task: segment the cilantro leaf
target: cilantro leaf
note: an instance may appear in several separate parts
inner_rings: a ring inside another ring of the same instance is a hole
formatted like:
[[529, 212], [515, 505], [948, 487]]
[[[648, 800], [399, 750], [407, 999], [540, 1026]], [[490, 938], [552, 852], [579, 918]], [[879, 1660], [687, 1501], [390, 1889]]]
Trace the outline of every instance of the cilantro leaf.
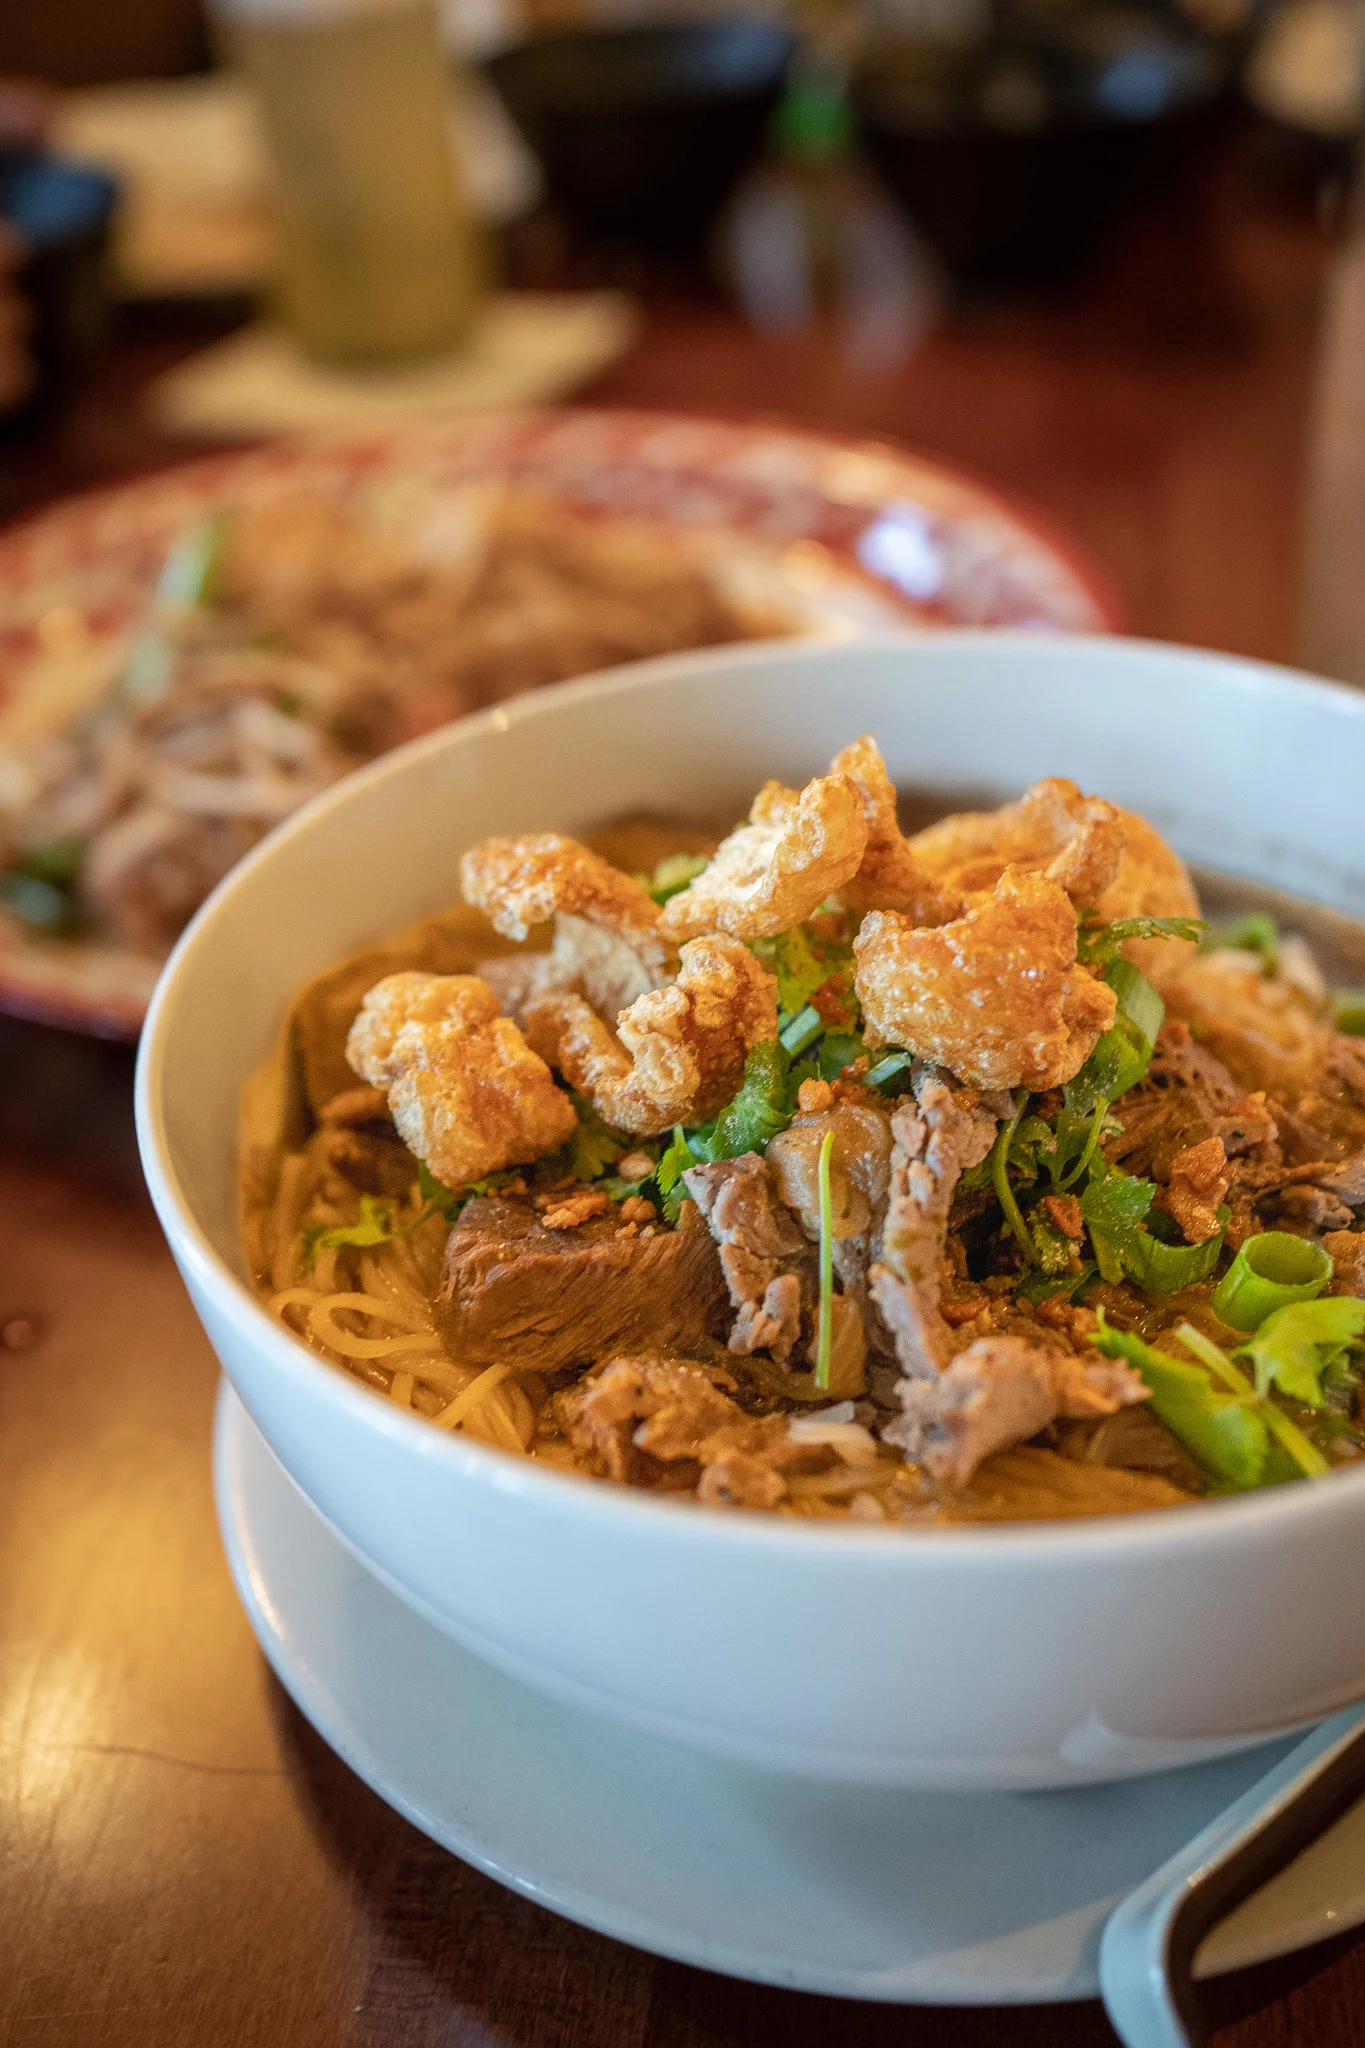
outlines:
[[585, 1095], [572, 1091], [571, 1098], [578, 1120], [577, 1126], [569, 1141], [570, 1170], [578, 1180], [587, 1181], [598, 1179], [612, 1167], [626, 1149], [625, 1140], [608, 1126]]
[[681, 1177], [688, 1168], [703, 1161], [704, 1156], [694, 1151], [683, 1128], [675, 1125], [672, 1140], [655, 1167], [654, 1180], [660, 1195], [665, 1221], [675, 1224], [687, 1193]]
[[811, 996], [829, 979], [833, 970], [816, 950], [806, 929], [799, 926], [770, 938], [751, 941], [750, 950], [777, 978], [779, 1008], [789, 1016], [794, 1016], [808, 1004]]
[[1154, 918], [1137, 916], [1102, 924], [1086, 923], [1079, 927], [1077, 946], [1078, 958], [1083, 965], [1102, 971], [1118, 960], [1123, 943], [1130, 939], [1164, 938], [1195, 941], [1206, 928], [1205, 921], [1195, 918]]
[[360, 1201], [360, 1217], [354, 1224], [335, 1226], [313, 1226], [304, 1232], [304, 1265], [310, 1271], [320, 1248], [372, 1247], [389, 1241], [397, 1234], [392, 1226], [390, 1205], [365, 1194]]
[[1107, 1324], [1101, 1311], [1101, 1329], [1089, 1339], [1106, 1358], [1127, 1360], [1139, 1373], [1151, 1394], [1150, 1409], [1204, 1470], [1234, 1490], [1249, 1490], [1263, 1483], [1270, 1455], [1270, 1438], [1263, 1416], [1235, 1394], [1215, 1388], [1206, 1370], [1161, 1351], [1133, 1333], [1120, 1331]]
[[716, 1119], [705, 1156], [712, 1161], [741, 1155], [750, 1151], [762, 1152], [773, 1137], [788, 1126], [793, 1112], [788, 1106], [790, 1056], [778, 1040], [762, 1042], [751, 1048], [746, 1060], [744, 1081], [736, 1095]]
[[1096, 1157], [1080, 1204], [1103, 1279], [1114, 1284], [1127, 1277], [1148, 1294], [1163, 1295], [1193, 1284], [1211, 1275], [1222, 1248], [1223, 1230], [1198, 1245], [1166, 1243], [1158, 1234], [1152, 1207], [1156, 1189], [1152, 1182], [1125, 1175]]
[[1316, 1410], [1323, 1405], [1322, 1375], [1365, 1337], [1365, 1301], [1350, 1297], [1329, 1297], [1317, 1300], [1290, 1304], [1270, 1314], [1233, 1356], [1248, 1359], [1254, 1368], [1257, 1393], [1264, 1396], [1274, 1384], [1285, 1394]]

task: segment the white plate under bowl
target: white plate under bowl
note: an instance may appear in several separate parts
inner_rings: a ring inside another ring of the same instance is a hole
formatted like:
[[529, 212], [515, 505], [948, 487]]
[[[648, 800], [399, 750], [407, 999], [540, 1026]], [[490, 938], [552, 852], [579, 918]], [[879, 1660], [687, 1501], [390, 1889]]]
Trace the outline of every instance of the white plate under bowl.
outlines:
[[[1204, 1765], [1121, 1783], [1040, 1793], [960, 1794], [825, 1786], [711, 1760], [596, 1720], [520, 1685], [455, 1645], [366, 1571], [286, 1474], [225, 1380], [214, 1431], [217, 1509], [234, 1582], [262, 1648], [300, 1709], [365, 1783], [427, 1835], [503, 1884], [574, 1921], [667, 1957], [757, 1982], [882, 2002], [990, 2004], [1093, 1997], [1099, 1937], [1112, 1906], [1287, 1752], [1285, 1740]], [[1213, 1932], [1199, 1956], [1198, 1975], [1217, 1974], [1276, 1957], [1365, 1921], [1365, 1803]]]

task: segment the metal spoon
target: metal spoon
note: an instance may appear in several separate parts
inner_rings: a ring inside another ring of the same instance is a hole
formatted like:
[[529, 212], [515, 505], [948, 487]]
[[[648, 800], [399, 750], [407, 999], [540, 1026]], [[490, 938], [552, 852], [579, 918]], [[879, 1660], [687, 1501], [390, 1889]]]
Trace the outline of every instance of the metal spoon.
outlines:
[[1358, 1705], [1329, 1718], [1114, 1910], [1106, 1926], [1100, 1949], [1100, 1989], [1111, 2022], [1126, 2048], [1202, 2048], [1208, 2037], [1192, 1979], [1193, 1958], [1206, 1933], [1320, 1835], [1365, 1793], [1365, 1711]]

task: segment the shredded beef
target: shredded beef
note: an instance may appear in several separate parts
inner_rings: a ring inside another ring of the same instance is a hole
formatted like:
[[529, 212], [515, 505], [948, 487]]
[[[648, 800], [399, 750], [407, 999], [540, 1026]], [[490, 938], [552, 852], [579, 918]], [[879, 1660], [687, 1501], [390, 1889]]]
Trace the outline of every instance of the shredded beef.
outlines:
[[811, 1249], [799, 1224], [779, 1198], [772, 1170], [756, 1152], [686, 1170], [683, 1179], [720, 1250], [720, 1264], [731, 1301], [737, 1313], [729, 1338], [729, 1348], [739, 1355], [767, 1349], [779, 1363], [787, 1362], [800, 1337], [803, 1271], [810, 1290]]
[[940, 1309], [941, 1269], [954, 1190], [963, 1171], [984, 1161], [994, 1141], [1003, 1106], [999, 1097], [982, 1097], [976, 1090], [949, 1087], [930, 1066], [916, 1073], [913, 1095], [904, 1098], [892, 1117], [891, 1183], [880, 1256], [870, 1271], [870, 1293], [891, 1335], [902, 1372], [911, 1379], [935, 1376], [953, 1356], [958, 1344]]
[[900, 1392], [904, 1414], [882, 1430], [883, 1439], [898, 1444], [934, 1478], [955, 1486], [964, 1486], [987, 1456], [1033, 1436], [1058, 1417], [1099, 1417], [1147, 1399], [1147, 1389], [1130, 1366], [1096, 1357], [1091, 1363], [1017, 1336], [980, 1337], [933, 1378], [902, 1380]]
[[781, 1504], [790, 1474], [822, 1470], [835, 1463], [837, 1455], [827, 1444], [792, 1437], [786, 1416], [748, 1417], [732, 1397], [737, 1382], [725, 1369], [688, 1360], [644, 1355], [608, 1359], [554, 1399], [555, 1417], [573, 1447], [607, 1477], [637, 1485], [693, 1488], [704, 1504], [769, 1509]]

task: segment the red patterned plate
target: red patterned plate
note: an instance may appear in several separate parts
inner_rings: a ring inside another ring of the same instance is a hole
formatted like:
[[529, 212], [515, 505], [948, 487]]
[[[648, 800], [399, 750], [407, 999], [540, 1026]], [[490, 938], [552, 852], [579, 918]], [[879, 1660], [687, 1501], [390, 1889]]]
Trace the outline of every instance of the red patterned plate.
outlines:
[[[87, 636], [94, 647], [127, 631], [139, 617], [171, 540], [209, 508], [303, 487], [364, 505], [392, 530], [427, 523], [472, 484], [500, 480], [534, 488], [580, 510], [675, 527], [726, 590], [790, 617], [797, 632], [834, 635], [907, 627], [992, 626], [1086, 632], [1120, 629], [1124, 621], [1114, 594], [1077, 548], [982, 484], [889, 445], [676, 415], [566, 410], [477, 417], [331, 442], [291, 443], [205, 460], [59, 504], [0, 536], [0, 705], [43, 650]], [[106, 1036], [135, 1037], [160, 963], [96, 941], [34, 941], [0, 929], [0, 1010]]]

